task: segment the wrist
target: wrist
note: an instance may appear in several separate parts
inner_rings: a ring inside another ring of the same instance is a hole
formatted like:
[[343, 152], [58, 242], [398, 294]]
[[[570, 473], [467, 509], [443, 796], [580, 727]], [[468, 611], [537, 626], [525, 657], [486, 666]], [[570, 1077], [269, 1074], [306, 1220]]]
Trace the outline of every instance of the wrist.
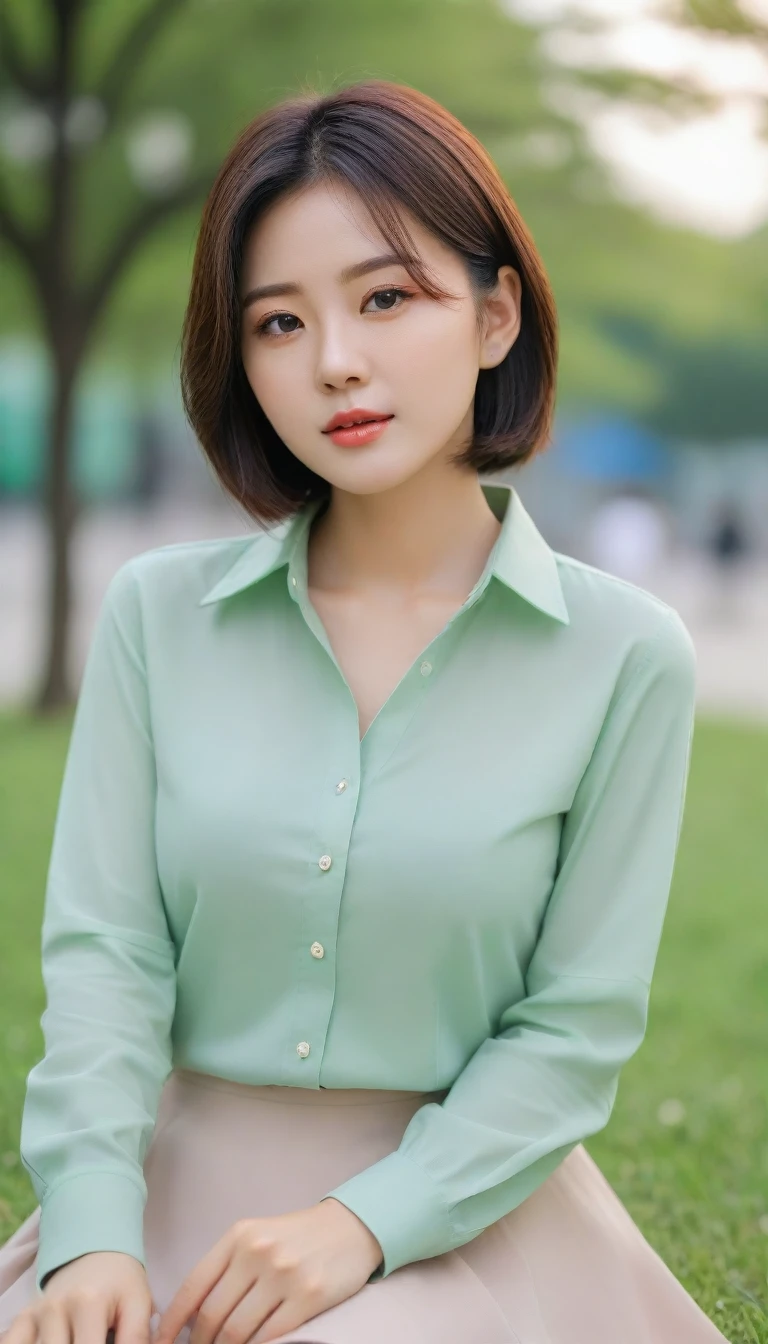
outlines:
[[339, 1200], [332, 1195], [320, 1202], [327, 1205], [333, 1205], [336, 1212], [343, 1211], [342, 1218], [353, 1226], [363, 1242], [367, 1247], [371, 1261], [371, 1273], [383, 1263], [383, 1250], [378, 1240], [366, 1223], [362, 1219]]

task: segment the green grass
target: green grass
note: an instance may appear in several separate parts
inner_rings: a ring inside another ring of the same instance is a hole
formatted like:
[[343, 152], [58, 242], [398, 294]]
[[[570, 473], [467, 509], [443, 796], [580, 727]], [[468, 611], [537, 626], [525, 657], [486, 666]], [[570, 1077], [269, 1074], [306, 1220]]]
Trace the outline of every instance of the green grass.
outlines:
[[[586, 1145], [651, 1244], [732, 1344], [768, 1344], [768, 950], [766, 841], [768, 837], [768, 731], [701, 720], [697, 726], [685, 821], [673, 890], [652, 992], [648, 1032], [640, 1051], [624, 1068], [614, 1112], [606, 1129]], [[0, 714], [0, 846], [2, 881], [0, 936], [0, 1245], [37, 1203], [17, 1153], [26, 1074], [43, 1053], [39, 1020], [44, 1004], [39, 960], [39, 937], [46, 870], [71, 716], [44, 722]], [[677, 1101], [678, 1123], [660, 1120], [675, 1109], [661, 1104]]]

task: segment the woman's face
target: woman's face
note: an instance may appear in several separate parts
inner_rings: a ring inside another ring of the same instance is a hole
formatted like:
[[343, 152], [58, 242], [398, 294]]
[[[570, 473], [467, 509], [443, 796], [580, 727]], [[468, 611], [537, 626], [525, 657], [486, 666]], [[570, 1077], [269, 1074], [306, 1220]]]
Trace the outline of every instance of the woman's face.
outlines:
[[[481, 325], [463, 259], [407, 214], [403, 215], [420, 257], [440, 286], [456, 298], [440, 301], [428, 297], [397, 259], [381, 260], [390, 250], [361, 201], [350, 191], [321, 184], [280, 199], [259, 220], [246, 240], [241, 277], [243, 365], [251, 388], [274, 429], [295, 456], [332, 485], [353, 493], [372, 493], [395, 486], [467, 444], [472, 431], [474, 394], [479, 369], [501, 362], [519, 332], [520, 281], [509, 265], [499, 269], [500, 286], [492, 301], [486, 300]], [[334, 413], [359, 409], [389, 418], [373, 439], [352, 444], [335, 441], [326, 428]], [[273, 292], [251, 297], [267, 285]]]

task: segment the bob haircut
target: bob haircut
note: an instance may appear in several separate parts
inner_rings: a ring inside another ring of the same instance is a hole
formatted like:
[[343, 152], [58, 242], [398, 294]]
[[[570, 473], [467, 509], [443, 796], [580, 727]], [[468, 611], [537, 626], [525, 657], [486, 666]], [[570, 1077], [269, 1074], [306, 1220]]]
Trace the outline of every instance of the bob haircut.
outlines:
[[480, 142], [443, 106], [416, 89], [378, 79], [350, 85], [326, 96], [301, 93], [260, 114], [242, 131], [223, 162], [204, 204], [193, 263], [189, 300], [182, 327], [180, 373], [184, 411], [221, 485], [261, 525], [281, 522], [305, 501], [330, 496], [330, 484], [295, 457], [268, 421], [247, 380], [241, 358], [240, 272], [246, 236], [261, 214], [282, 196], [324, 181], [351, 188], [364, 202], [381, 233], [416, 282], [436, 301], [449, 297], [431, 279], [412, 244], [402, 213], [403, 208], [464, 259], [477, 304], [496, 287], [498, 267], [510, 263], [521, 277], [521, 331], [504, 360], [496, 368], [479, 370], [474, 406], [474, 431], [470, 443], [452, 460], [486, 475], [522, 463], [549, 444], [557, 372], [558, 326], [553, 293], [533, 240], [494, 164]]

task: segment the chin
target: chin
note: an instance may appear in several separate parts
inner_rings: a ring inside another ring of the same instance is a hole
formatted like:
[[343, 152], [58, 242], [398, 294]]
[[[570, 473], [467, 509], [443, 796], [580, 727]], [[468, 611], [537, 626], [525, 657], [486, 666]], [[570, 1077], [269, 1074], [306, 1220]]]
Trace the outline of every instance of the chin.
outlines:
[[316, 473], [323, 476], [330, 485], [353, 494], [374, 494], [397, 488], [416, 474], [424, 464], [392, 460], [388, 462], [384, 453], [375, 456], [371, 447], [339, 450], [349, 454], [351, 461], [340, 464], [337, 457], [332, 463], [309, 464]]

